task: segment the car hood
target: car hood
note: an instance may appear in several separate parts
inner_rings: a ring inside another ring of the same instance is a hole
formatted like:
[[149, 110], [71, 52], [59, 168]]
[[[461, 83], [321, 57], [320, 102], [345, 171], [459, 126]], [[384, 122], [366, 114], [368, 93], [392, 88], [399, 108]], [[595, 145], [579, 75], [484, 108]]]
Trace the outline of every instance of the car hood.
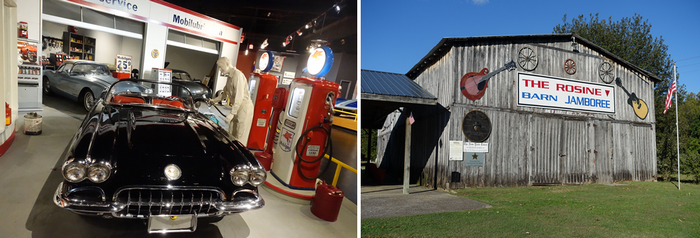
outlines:
[[[76, 158], [88, 158], [94, 161], [105, 161], [113, 167], [113, 176], [106, 182], [124, 185], [176, 185], [189, 186], [200, 185], [221, 186], [226, 185], [222, 181], [230, 182], [228, 171], [236, 165], [241, 164], [251, 166], [259, 165], [251, 153], [239, 143], [230, 139], [225, 131], [198, 113], [138, 107], [120, 107], [101, 104], [96, 110], [102, 110], [86, 120], [74, 139], [71, 150], [72, 156]], [[170, 164], [178, 166], [182, 172], [181, 178], [171, 181], [164, 176], [164, 168]]]
[[110, 75], [86, 74], [88, 75], [70, 76], [76, 78], [81, 78], [88, 81], [94, 81], [94, 82], [104, 86], [106, 88], [107, 88], [112, 84], [118, 80], [118, 79], [113, 77]]

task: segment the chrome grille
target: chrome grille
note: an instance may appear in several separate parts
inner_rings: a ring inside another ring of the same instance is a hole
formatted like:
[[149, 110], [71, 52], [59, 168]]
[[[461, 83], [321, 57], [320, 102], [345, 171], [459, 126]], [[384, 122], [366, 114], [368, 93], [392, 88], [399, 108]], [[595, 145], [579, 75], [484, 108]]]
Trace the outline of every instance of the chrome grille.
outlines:
[[214, 205], [223, 202], [224, 198], [222, 192], [216, 189], [188, 188], [176, 188], [172, 189], [162, 188], [124, 188], [115, 193], [114, 202], [125, 207], [120, 211], [116, 212], [116, 216], [131, 217], [147, 217], [153, 215], [169, 215], [198, 214], [198, 216], [215, 215], [218, 211]]

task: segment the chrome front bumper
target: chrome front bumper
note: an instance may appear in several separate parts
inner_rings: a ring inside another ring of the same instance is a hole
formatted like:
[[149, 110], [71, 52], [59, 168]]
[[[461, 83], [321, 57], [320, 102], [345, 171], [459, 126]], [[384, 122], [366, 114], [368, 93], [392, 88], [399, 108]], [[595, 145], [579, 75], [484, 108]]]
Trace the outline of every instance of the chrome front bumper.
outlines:
[[[146, 204], [150, 206], [154, 204], [139, 200], [129, 204], [117, 201], [107, 202], [104, 191], [98, 187], [85, 187], [73, 188], [67, 183], [61, 182], [58, 186], [53, 197], [53, 202], [58, 206], [79, 214], [87, 215], [108, 216], [120, 218], [135, 218], [144, 219], [148, 218], [151, 214], [139, 214], [137, 215], [123, 214], [123, 210], [126, 209], [128, 214], [128, 207], [134, 203], [145, 206]], [[217, 200], [205, 204], [215, 208], [214, 211], [200, 212], [194, 212], [193, 214], [198, 217], [217, 217], [261, 208], [265, 205], [265, 201], [254, 191], [250, 190], [245, 190], [245, 192], [252, 193], [256, 199], [243, 199], [235, 201], [227, 201]], [[71, 197], [71, 193], [88, 190], [99, 193], [102, 198], [97, 201], [79, 200], [81, 199]], [[197, 206], [189, 202], [185, 201], [180, 203], [176, 202], [172, 204], [168, 204], [168, 206]], [[174, 190], [181, 189], [176, 187]], [[234, 193], [237, 193], [242, 191], [238, 191]], [[157, 206], [161, 204], [155, 204]]]

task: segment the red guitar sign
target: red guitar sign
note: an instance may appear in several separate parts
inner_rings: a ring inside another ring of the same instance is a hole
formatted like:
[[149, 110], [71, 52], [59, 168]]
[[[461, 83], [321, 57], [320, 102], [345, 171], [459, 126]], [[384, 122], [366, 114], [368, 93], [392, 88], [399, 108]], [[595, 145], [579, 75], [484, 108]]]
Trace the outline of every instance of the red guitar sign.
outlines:
[[481, 98], [484, 94], [487, 86], [488, 80], [495, 75], [506, 69], [511, 70], [516, 68], [515, 62], [511, 60], [509, 63], [507, 63], [502, 67], [493, 72], [489, 73], [489, 71], [487, 68], [483, 68], [480, 72], [471, 72], [466, 74], [461, 78], [460, 85], [460, 89], [463, 95], [469, 99], [473, 101]]

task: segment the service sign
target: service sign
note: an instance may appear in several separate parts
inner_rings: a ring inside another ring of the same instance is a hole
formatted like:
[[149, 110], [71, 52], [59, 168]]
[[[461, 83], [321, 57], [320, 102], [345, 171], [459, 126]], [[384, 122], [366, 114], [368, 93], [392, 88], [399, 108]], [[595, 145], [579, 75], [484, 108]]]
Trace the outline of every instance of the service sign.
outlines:
[[581, 111], [601, 113], [615, 113], [615, 91], [613, 86], [572, 80], [541, 75], [530, 74], [529, 73], [518, 73], [518, 106], [526, 106], [567, 110]]

